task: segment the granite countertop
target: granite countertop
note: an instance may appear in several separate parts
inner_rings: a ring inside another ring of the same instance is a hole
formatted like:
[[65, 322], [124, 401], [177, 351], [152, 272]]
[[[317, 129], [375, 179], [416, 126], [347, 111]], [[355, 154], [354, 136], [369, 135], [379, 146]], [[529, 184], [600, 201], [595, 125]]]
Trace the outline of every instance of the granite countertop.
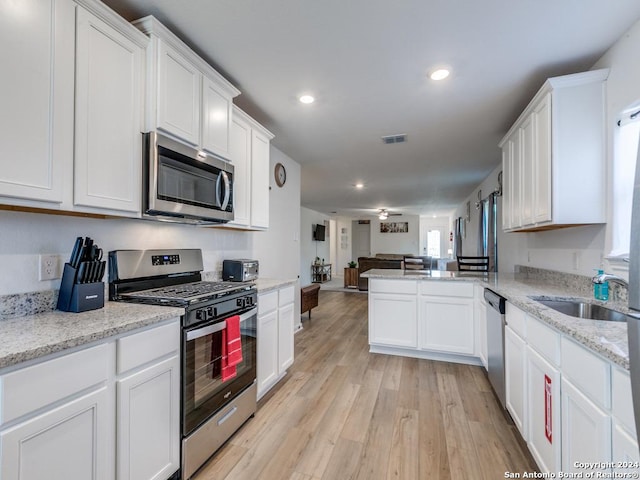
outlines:
[[584, 290], [573, 286], [570, 282], [561, 285], [538, 279], [533, 280], [517, 274], [480, 274], [467, 272], [400, 270], [373, 269], [363, 273], [364, 277], [404, 280], [435, 281], [471, 281], [489, 288], [505, 298], [515, 306], [556, 329], [627, 370], [629, 369], [629, 357], [626, 322], [613, 322], [575, 318], [556, 311], [534, 300], [530, 297], [548, 297], [572, 299], [603, 305], [624, 313], [629, 312], [625, 302], [600, 302], [586, 295]]
[[256, 285], [258, 293], [263, 293], [281, 288], [282, 287], [290, 285], [295, 285], [298, 279], [276, 279], [264, 278], [260, 278], [254, 282]]
[[[48, 291], [35, 294], [12, 295], [1, 297], [0, 302], [5, 307], [0, 309], [0, 368], [4, 368], [68, 349], [101, 340], [183, 315], [185, 309], [177, 307], [157, 306], [107, 301], [102, 309], [79, 313], [73, 313], [54, 310], [58, 292]], [[259, 293], [275, 290], [284, 286], [296, 284], [297, 279], [258, 279], [255, 283]]]
[[80, 313], [54, 311], [0, 320], [0, 368], [4, 368], [68, 349], [101, 340], [133, 330], [183, 315], [184, 309], [173, 307], [143, 305], [108, 301], [104, 308]]

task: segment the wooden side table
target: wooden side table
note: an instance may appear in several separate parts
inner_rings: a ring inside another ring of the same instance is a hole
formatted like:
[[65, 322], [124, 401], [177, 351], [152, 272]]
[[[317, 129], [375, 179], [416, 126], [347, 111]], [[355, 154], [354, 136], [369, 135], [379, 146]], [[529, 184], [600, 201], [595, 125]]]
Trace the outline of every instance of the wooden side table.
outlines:
[[358, 268], [344, 267], [344, 288], [354, 287], [358, 289]]
[[312, 283], [323, 283], [331, 280], [332, 274], [332, 264], [311, 264], [311, 273]]

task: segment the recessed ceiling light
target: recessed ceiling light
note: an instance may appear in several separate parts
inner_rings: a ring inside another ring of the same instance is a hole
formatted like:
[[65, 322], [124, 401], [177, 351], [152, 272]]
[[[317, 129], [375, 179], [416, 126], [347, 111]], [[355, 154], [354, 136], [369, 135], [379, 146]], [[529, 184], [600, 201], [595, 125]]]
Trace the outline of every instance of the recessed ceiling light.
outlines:
[[365, 186], [364, 185], [363, 183], [356, 183], [355, 186], [355, 188], [360, 189], [361, 189]]
[[440, 68], [431, 72], [429, 76], [432, 80], [437, 81], [442, 80], [446, 78], [450, 75], [450, 71], [448, 69], [444, 68]]
[[300, 102], [306, 104], [310, 104], [314, 102], [315, 100], [315, 98], [313, 96], [304, 94], [306, 95], [300, 95], [299, 100]]

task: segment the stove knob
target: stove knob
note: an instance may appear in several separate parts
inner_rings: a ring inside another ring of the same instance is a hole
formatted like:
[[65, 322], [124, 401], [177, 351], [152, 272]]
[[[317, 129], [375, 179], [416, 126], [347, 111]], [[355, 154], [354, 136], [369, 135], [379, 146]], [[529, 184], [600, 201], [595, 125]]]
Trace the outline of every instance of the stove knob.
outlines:
[[246, 303], [244, 298], [238, 298], [237, 301], [237, 306], [243, 308], [245, 307]]
[[207, 308], [207, 313], [208, 319], [212, 318], [216, 315], [214, 315], [214, 310], [211, 306]]
[[206, 315], [202, 315], [207, 313], [202, 310], [203, 309], [199, 309], [195, 311], [195, 314], [196, 320], [202, 320], [207, 319], [202, 317], [206, 317]]

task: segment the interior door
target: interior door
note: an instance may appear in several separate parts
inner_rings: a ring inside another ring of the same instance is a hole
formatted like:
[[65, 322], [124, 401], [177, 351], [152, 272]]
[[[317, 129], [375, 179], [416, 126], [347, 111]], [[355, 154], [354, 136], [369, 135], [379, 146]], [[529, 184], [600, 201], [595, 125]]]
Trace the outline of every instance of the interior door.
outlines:
[[353, 221], [352, 228], [353, 233], [352, 250], [352, 258], [355, 262], [360, 257], [369, 257], [371, 254], [370, 227], [370, 223], [358, 223], [361, 221]]

